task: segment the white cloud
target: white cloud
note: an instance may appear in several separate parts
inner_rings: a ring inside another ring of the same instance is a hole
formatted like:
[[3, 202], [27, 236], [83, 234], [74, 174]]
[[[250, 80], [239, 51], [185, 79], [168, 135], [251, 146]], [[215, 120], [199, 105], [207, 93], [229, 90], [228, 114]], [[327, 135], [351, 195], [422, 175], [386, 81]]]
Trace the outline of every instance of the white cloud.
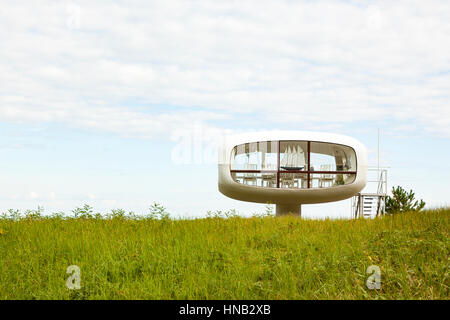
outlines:
[[32, 191], [30, 192], [29, 193], [29, 198], [33, 200], [38, 199], [39, 197], [39, 196], [36, 192]]
[[227, 127], [231, 116], [243, 121], [255, 118], [272, 123], [328, 123], [334, 126], [348, 122], [380, 120], [387, 119], [413, 122], [431, 132], [450, 136], [450, 14], [450, 3], [443, 1], [380, 1], [375, 5], [370, 1], [353, 4], [348, 2], [196, 1], [117, 2], [113, 4], [88, 1], [73, 2], [69, 11], [66, 3], [5, 1], [0, 12], [0, 37], [2, 44], [0, 57], [0, 121], [62, 122], [73, 126], [143, 137], [163, 135], [197, 121], [219, 120], [221, 126]]

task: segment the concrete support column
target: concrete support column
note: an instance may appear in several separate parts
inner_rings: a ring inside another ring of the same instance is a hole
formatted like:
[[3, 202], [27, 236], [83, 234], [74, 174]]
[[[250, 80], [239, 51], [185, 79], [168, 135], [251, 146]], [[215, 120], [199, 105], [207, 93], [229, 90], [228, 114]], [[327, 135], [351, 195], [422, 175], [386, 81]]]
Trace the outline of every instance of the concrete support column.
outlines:
[[301, 205], [299, 204], [276, 204], [276, 216], [284, 216], [282, 215], [292, 214], [296, 216], [301, 217]]

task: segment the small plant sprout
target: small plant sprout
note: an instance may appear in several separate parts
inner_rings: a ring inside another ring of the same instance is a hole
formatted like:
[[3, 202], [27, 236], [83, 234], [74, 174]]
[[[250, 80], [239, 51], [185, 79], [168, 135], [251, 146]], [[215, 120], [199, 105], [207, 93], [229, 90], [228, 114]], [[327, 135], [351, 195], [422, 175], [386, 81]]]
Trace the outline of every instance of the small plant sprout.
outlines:
[[150, 208], [149, 218], [151, 219], [155, 219], [166, 220], [170, 218], [170, 213], [166, 211], [166, 208], [160, 204], [155, 202], [154, 203]]

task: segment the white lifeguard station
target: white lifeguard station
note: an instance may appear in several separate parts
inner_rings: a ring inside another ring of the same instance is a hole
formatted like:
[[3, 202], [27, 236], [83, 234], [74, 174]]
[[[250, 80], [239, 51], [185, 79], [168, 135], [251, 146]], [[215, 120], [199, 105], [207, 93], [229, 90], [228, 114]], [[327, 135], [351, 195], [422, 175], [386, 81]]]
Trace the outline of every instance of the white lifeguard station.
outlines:
[[241, 134], [227, 137], [219, 150], [219, 189], [221, 193], [233, 199], [252, 202], [276, 204], [276, 215], [290, 214], [301, 215], [301, 204], [310, 204], [337, 201], [347, 199], [356, 195], [365, 187], [367, 180], [367, 155], [365, 147], [359, 142], [351, 137], [335, 134], [316, 132], [292, 131], [274, 131]]

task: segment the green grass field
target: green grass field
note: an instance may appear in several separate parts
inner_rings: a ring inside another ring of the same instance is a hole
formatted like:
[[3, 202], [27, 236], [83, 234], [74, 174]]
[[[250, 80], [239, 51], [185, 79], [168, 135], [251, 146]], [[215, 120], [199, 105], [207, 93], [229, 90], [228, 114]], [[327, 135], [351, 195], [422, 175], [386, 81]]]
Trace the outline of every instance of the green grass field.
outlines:
[[[190, 220], [152, 219], [131, 219], [118, 214], [105, 219], [92, 217], [62, 218], [57, 215], [47, 218], [31, 215], [19, 219], [0, 218], [0, 299], [449, 299], [449, 227], [450, 209], [438, 209], [412, 213], [406, 213], [369, 220], [302, 220], [294, 217], [212, 218]], [[381, 268], [381, 290], [368, 290], [366, 270], [371, 264]], [[72, 264], [81, 268], [81, 290], [69, 290], [65, 284], [70, 275], [65, 271]]]

